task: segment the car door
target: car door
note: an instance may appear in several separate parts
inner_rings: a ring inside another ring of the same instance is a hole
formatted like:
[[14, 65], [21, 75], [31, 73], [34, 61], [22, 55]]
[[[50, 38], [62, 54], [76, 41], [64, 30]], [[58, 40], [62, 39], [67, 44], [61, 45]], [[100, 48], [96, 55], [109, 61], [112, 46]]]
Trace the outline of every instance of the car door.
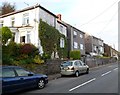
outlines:
[[4, 93], [8, 92], [6, 93], [11, 92], [15, 92], [18, 88], [20, 85], [20, 79], [15, 77], [17, 76], [16, 75], [13, 69], [11, 68], [3, 68], [2, 71], [2, 87], [3, 93]]
[[78, 70], [80, 74], [81, 72], [82, 74], [82, 66], [79, 61], [75, 61], [75, 64], [74, 62], [76, 70]]
[[81, 61], [79, 62], [82, 64], [83, 72], [85, 73], [87, 69], [87, 67], [85, 63]]
[[34, 75], [30, 76], [27, 75], [31, 73], [30, 72], [22, 68], [15, 68], [15, 70], [18, 76], [18, 78], [20, 78], [22, 82], [21, 83], [22, 87], [25, 88], [30, 88], [36, 86], [36, 79]]

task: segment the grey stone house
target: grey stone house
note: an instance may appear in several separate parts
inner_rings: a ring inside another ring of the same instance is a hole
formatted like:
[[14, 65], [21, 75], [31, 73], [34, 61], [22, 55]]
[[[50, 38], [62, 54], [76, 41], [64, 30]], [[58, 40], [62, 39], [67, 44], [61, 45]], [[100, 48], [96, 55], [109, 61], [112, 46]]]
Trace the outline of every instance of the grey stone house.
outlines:
[[85, 33], [78, 29], [73, 26], [71, 26], [71, 25], [66, 23], [67, 28], [67, 32], [68, 44], [68, 52], [72, 51], [73, 50], [80, 50], [81, 54], [81, 56], [85, 56], [85, 40], [84, 42]]
[[96, 55], [94, 56], [98, 55], [102, 55], [104, 52], [103, 40], [94, 36], [88, 35], [90, 34], [85, 34], [85, 48], [86, 54]]

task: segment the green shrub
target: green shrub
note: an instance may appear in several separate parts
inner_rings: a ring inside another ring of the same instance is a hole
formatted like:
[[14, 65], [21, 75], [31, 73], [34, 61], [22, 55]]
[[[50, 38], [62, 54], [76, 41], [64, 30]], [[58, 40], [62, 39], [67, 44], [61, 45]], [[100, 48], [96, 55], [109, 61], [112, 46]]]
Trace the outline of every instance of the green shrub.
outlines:
[[38, 64], [43, 64], [44, 62], [44, 60], [40, 59], [40, 56], [38, 55], [36, 55], [34, 59], [34, 62]]
[[10, 56], [14, 57], [18, 57], [20, 54], [20, 49], [22, 45], [20, 44], [18, 44], [14, 42], [10, 42], [7, 46], [7, 50], [8, 50]]
[[70, 51], [70, 58], [74, 60], [79, 59], [81, 59], [81, 54], [79, 50], [73, 50], [75, 51]]
[[12, 65], [13, 61], [13, 57], [12, 59], [9, 55], [6, 54], [3, 54], [2, 57], [2, 64]]

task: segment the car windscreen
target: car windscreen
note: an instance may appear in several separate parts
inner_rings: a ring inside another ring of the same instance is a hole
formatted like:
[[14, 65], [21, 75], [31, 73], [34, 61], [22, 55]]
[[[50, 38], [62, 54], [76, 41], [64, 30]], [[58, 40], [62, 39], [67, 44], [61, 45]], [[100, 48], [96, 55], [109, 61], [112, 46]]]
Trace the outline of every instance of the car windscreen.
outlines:
[[73, 62], [71, 61], [68, 61], [64, 62], [60, 65], [64, 67], [68, 66], [72, 66], [73, 64]]

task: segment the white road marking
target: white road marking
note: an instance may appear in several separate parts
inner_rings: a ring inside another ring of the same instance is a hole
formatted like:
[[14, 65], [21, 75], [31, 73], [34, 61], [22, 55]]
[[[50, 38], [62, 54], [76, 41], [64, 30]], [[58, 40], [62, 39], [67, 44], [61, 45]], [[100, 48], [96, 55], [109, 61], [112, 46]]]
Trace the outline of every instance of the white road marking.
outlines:
[[89, 83], [97, 79], [95, 78], [94, 78], [90, 80], [77, 86], [69, 90], [70, 91], [72, 91], [76, 89]]
[[104, 76], [110, 73], [112, 71], [109, 71], [105, 73], [100, 76]]
[[116, 68], [112, 70], [117, 70], [119, 68]]

